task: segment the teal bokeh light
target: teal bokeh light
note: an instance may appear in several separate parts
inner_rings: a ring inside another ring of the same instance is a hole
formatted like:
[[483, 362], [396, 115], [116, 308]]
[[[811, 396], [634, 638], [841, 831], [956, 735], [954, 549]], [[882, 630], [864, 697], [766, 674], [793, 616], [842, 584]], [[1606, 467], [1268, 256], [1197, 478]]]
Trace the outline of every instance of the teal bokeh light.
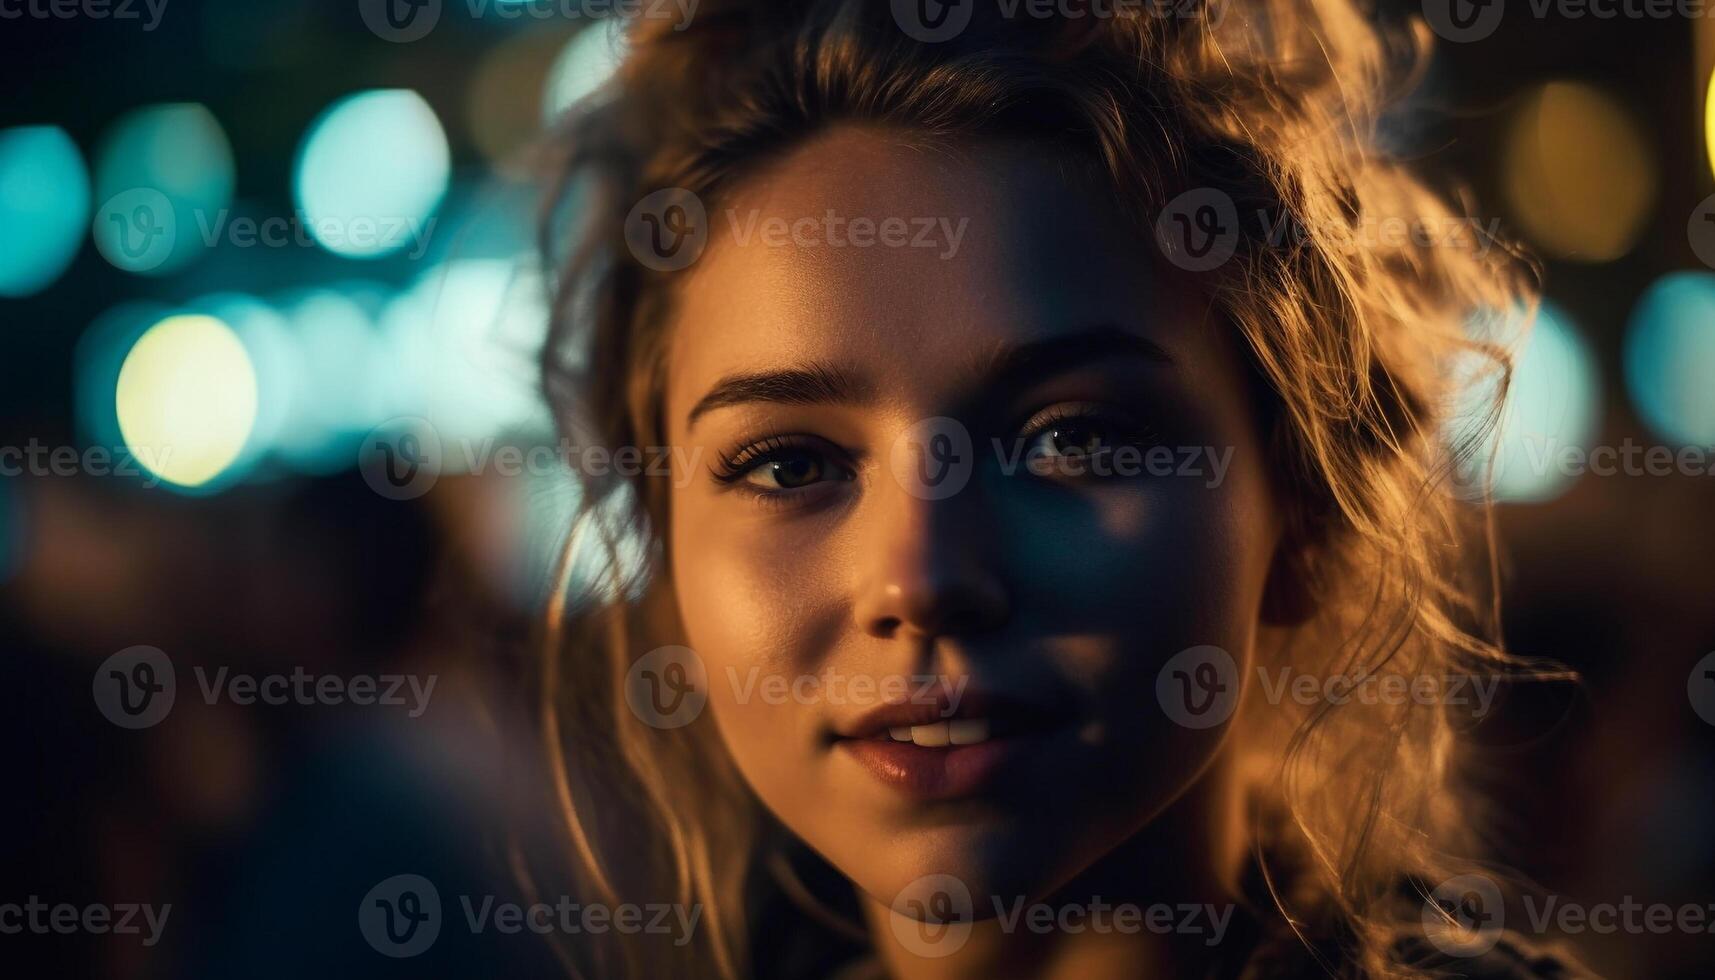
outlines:
[[1536, 503], [1552, 500], [1569, 489], [1578, 467], [1567, 464], [1589, 450], [1599, 417], [1600, 382], [1595, 359], [1586, 341], [1561, 309], [1545, 300], [1532, 320], [1527, 310], [1517, 308], [1503, 315], [1492, 313], [1475, 318], [1468, 329], [1472, 337], [1511, 351], [1513, 372], [1493, 430], [1486, 427], [1500, 390], [1501, 374], [1485, 357], [1473, 357], [1470, 375], [1461, 379], [1460, 400], [1449, 423], [1448, 440], [1456, 444], [1475, 439], [1475, 455], [1462, 466], [1460, 489], [1501, 502]]
[[248, 474], [275, 454], [286, 427], [291, 420], [301, 366], [301, 355], [285, 317], [261, 299], [247, 294], [228, 292], [201, 297], [188, 304], [189, 311], [214, 316], [232, 327], [249, 356], [257, 380], [257, 412], [248, 440], [233, 466], [234, 471]]
[[332, 288], [300, 290], [279, 299], [278, 307], [286, 319], [296, 358], [289, 411], [275, 439], [276, 454], [291, 468], [302, 473], [332, 473], [354, 464], [358, 445], [366, 431], [384, 420], [382, 379], [389, 366], [377, 358], [380, 345], [373, 320], [360, 302], [344, 291]]
[[206, 230], [222, 226], [222, 212], [230, 208], [235, 182], [233, 156], [227, 137], [212, 113], [201, 104], [183, 103], [145, 107], [123, 116], [105, 134], [97, 157], [95, 186], [98, 205], [92, 229], [97, 249], [116, 267], [141, 274], [163, 275], [180, 270], [211, 246]]
[[74, 353], [75, 406], [78, 431], [87, 444], [115, 449], [124, 445], [119, 428], [114, 399], [121, 368], [127, 354], [149, 327], [174, 312], [171, 307], [151, 302], [127, 302], [109, 309], [96, 317], [79, 338]]
[[1624, 343], [1624, 374], [1629, 394], [1641, 419], [1657, 435], [1681, 446], [1715, 447], [1715, 274], [1704, 272], [1676, 272], [1660, 278], [1643, 294], [1631, 317]]
[[389, 303], [380, 320], [386, 346], [387, 378], [395, 413], [423, 417], [434, 425], [448, 448], [447, 468], [456, 470], [464, 457], [449, 448], [458, 443], [474, 443], [510, 431], [552, 432], [552, 424], [535, 390], [535, 357], [546, 335], [547, 311], [541, 299], [546, 290], [528, 261], [501, 259], [459, 259], [433, 269]]
[[550, 68], [543, 99], [545, 121], [551, 123], [580, 100], [594, 92], [611, 78], [623, 60], [626, 52], [626, 37], [622, 18], [593, 24], [581, 30], [571, 39]]
[[0, 296], [17, 298], [37, 293], [58, 278], [76, 255], [89, 215], [91, 191], [87, 168], [75, 144], [62, 129], [45, 125], [0, 130]]
[[376, 258], [422, 244], [431, 232], [433, 216], [447, 191], [450, 177], [450, 151], [446, 136], [432, 108], [416, 92], [395, 89], [360, 92], [335, 103], [311, 126], [299, 150], [295, 171], [295, 196], [313, 238], [333, 253], [352, 258]]

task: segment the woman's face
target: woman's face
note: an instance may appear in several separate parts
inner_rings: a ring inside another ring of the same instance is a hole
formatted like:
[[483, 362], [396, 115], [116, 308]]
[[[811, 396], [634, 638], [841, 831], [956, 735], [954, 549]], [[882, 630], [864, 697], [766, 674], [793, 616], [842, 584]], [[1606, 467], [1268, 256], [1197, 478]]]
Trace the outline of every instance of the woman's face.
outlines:
[[1148, 247], [1084, 171], [1035, 147], [998, 142], [932, 151], [883, 132], [839, 129], [798, 149], [709, 209], [710, 243], [686, 279], [672, 325], [665, 406], [670, 440], [692, 462], [672, 479], [670, 558], [686, 638], [706, 668], [714, 723], [744, 777], [778, 818], [878, 901], [890, 904], [919, 876], [953, 874], [971, 890], [981, 916], [989, 897], [1040, 899], [1124, 841], [1195, 782], [1217, 753], [1225, 728], [1178, 725], [1157, 694], [1164, 663], [1187, 648], [1211, 645], [1228, 651], [1244, 675], [1277, 529], [1240, 354], [1193, 287], [1161, 273]]

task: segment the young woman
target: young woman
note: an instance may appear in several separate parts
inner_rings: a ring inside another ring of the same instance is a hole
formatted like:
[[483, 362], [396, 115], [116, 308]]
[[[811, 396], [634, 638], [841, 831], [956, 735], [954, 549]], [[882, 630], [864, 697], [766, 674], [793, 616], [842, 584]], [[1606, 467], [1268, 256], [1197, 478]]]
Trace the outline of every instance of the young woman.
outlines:
[[1460, 226], [1459, 218], [1372, 145], [1372, 125], [1421, 38], [1390, 38], [1342, 0], [1241, 0], [1230, 7], [702, 0], [688, 22], [635, 21], [619, 75], [569, 120], [548, 247], [560, 258], [545, 385], [572, 441], [669, 462], [584, 476], [585, 498], [563, 578], [607, 577], [555, 605], [543, 703], [568, 847], [587, 901], [679, 904], [699, 915], [687, 937], [618, 929], [572, 949], [573, 963], [593, 975], [991, 977], [1559, 976], [1563, 966], [1489, 927], [1498, 910], [1470, 865], [1474, 806], [1449, 784], [1457, 743], [1445, 681], [1518, 668], [1486, 637], [1459, 569], [1457, 503], [1443, 488], [1449, 382], [1499, 352], [1467, 340], [1466, 321], [1521, 302], [1526, 279], [1488, 249], [1431, 234], [1367, 235], [1386, 219], [1420, 230]]

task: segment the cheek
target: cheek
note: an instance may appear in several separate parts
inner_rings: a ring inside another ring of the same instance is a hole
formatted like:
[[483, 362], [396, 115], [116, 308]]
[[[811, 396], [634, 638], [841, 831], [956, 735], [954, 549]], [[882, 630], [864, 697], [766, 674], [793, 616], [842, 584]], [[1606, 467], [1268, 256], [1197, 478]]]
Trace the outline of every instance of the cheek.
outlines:
[[687, 644], [701, 656], [710, 681], [710, 708], [721, 736], [741, 771], [764, 798], [779, 808], [782, 796], [801, 793], [805, 775], [802, 757], [814, 743], [821, 720], [805, 680], [822, 668], [820, 652], [832, 646], [841, 621], [838, 594], [829, 577], [838, 562], [807, 540], [806, 532], [767, 524], [765, 516], [743, 514], [733, 501], [710, 501], [691, 488], [675, 501], [670, 546], [674, 583]]
[[1202, 476], [1176, 476], [1098, 486], [1075, 493], [1060, 491], [1015, 495], [1000, 514], [1014, 588], [1030, 597], [1024, 607], [1046, 617], [1056, 617], [1062, 631], [1111, 635], [1120, 641], [1148, 635], [1151, 648], [1176, 637], [1195, 643], [1218, 643], [1234, 623], [1253, 620], [1272, 547], [1262, 499], [1235, 473], [1219, 487], [1209, 488]]
[[1236, 460], [1217, 487], [1196, 476], [1176, 476], [1011, 497], [1001, 514], [1013, 589], [1029, 598], [1020, 605], [1022, 631], [1046, 638], [1057, 674], [1078, 691], [1088, 713], [1092, 765], [1111, 779], [1123, 774], [1138, 807], [1147, 810], [1197, 772], [1223, 742], [1228, 726], [1204, 728], [1184, 725], [1160, 703], [1162, 679], [1177, 655], [1194, 648], [1217, 647], [1229, 654], [1212, 685], [1237, 696], [1250, 669], [1259, 607], [1273, 545], [1267, 498], [1254, 460], [1246, 472]]
[[828, 553], [814, 528], [769, 520], [766, 514], [751, 511], [738, 502], [712, 500], [693, 489], [675, 504], [670, 552], [680, 611], [691, 646], [713, 662], [762, 666], [770, 670], [815, 669], [816, 641], [829, 627], [838, 590], [833, 580], [840, 560]]

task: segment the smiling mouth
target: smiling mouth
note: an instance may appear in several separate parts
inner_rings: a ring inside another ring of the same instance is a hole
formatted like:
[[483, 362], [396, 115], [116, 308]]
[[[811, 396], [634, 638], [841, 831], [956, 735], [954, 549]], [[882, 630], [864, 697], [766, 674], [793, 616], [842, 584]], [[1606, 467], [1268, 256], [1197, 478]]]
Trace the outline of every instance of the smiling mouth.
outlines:
[[974, 694], [955, 705], [941, 703], [888, 706], [873, 712], [842, 733], [833, 734], [832, 749], [860, 764], [874, 779], [908, 799], [918, 802], [948, 801], [979, 796], [994, 788], [1005, 771], [1064, 725], [1064, 717], [1044, 705]]
[[[853, 759], [876, 780], [910, 800], [921, 802], [945, 801], [980, 796], [993, 787], [1004, 769], [1030, 746], [1041, 741], [1040, 735], [992, 735], [987, 720], [972, 719], [957, 723], [914, 726], [903, 733], [911, 737], [896, 740], [891, 733], [878, 738], [850, 738], [837, 740], [835, 750]], [[965, 730], [967, 741], [952, 741], [951, 730], [954, 724]]]

